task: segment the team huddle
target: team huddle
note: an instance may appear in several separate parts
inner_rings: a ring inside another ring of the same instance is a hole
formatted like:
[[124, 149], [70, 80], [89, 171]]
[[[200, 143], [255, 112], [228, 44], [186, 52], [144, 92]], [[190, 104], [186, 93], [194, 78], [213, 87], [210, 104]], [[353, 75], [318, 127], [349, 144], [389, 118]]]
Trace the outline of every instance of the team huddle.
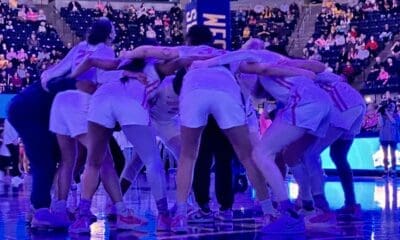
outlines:
[[[121, 177], [133, 181], [138, 174], [137, 165], [145, 166], [147, 179], [158, 210], [157, 231], [188, 232], [188, 197], [192, 187], [194, 170], [202, 133], [211, 114], [230, 142], [254, 189], [263, 213], [261, 231], [265, 233], [303, 233], [307, 226], [336, 224], [336, 216], [356, 216], [360, 210], [354, 195], [352, 173], [347, 160], [347, 154], [354, 138], [360, 130], [365, 110], [364, 99], [342, 77], [327, 71], [325, 65], [317, 61], [292, 59], [264, 49], [264, 42], [258, 39], [250, 39], [240, 50], [229, 52], [212, 47], [212, 33], [205, 26], [194, 26], [189, 29], [186, 40], [188, 46], [170, 47], [144, 45], [123, 53], [117, 58], [111, 46], [115, 33], [111, 22], [105, 18], [101, 18], [94, 23], [87, 40], [74, 47], [62, 61], [42, 74], [41, 83], [28, 88], [12, 101], [7, 118], [20, 135], [32, 165], [33, 184], [31, 200], [34, 212], [31, 227], [69, 228], [70, 233], [89, 233], [91, 224], [97, 219], [90, 211], [91, 201], [101, 181], [116, 210], [116, 228], [129, 229], [148, 224], [122, 202], [126, 189], [121, 190], [120, 181], [114, 166], [109, 144], [114, 130], [118, 125], [137, 153], [139, 161], [127, 160]], [[345, 206], [333, 214], [324, 195], [324, 175], [319, 155], [329, 146], [332, 159], [336, 165], [345, 195]], [[156, 140], [157, 135], [178, 161], [176, 202], [171, 210], [168, 205], [163, 166]], [[78, 153], [76, 147], [77, 141], [87, 149], [86, 163], [81, 178], [81, 196], [75, 220], [71, 221], [67, 211], [67, 200]], [[261, 137], [252, 102], [260, 93], [269, 95], [282, 105], [268, 130]], [[319, 209], [307, 217], [289, 199], [283, 176], [275, 161], [278, 153], [289, 168], [299, 186], [299, 200], [302, 210]], [[45, 165], [43, 158], [54, 158], [57, 152], [48, 151], [57, 143], [61, 156], [57, 171], [56, 197], [51, 200], [50, 192], [53, 182], [44, 180], [49, 168], [55, 169], [56, 165]], [[37, 138], [38, 133], [43, 139], [39, 144]], [[42, 110], [35, 110], [39, 104]]]

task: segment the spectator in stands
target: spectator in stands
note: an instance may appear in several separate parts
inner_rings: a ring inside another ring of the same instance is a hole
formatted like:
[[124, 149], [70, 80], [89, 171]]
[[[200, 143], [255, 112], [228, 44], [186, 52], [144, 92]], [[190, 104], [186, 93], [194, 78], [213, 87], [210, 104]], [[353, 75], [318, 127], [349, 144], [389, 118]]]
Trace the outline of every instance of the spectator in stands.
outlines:
[[370, 86], [371, 86], [373, 81], [377, 79], [381, 69], [381, 67], [385, 67], [384, 66], [380, 57], [376, 57], [375, 59], [375, 63], [374, 64], [371, 68], [370, 73], [367, 80], [367, 85]]
[[114, 13], [114, 10], [110, 2], [111, 1], [107, 1], [105, 7], [109, 13]]
[[5, 72], [6, 72], [8, 76], [10, 76], [14, 75], [15, 71], [16, 72], [13, 66], [13, 63], [10, 61], [9, 61], [6, 70], [5, 68]]
[[362, 10], [365, 12], [371, 12], [377, 10], [378, 10], [378, 8], [374, 1], [370, 0], [366, 0], [364, 4], [362, 6]]
[[250, 40], [251, 34], [250, 28], [246, 26], [243, 30], [242, 35], [242, 42], [246, 42], [249, 38]]
[[373, 56], [376, 56], [378, 54], [379, 46], [378, 41], [377, 43], [374, 37], [375, 36], [370, 36], [370, 40], [368, 41], [366, 45], [366, 49], [368, 49]]
[[391, 48], [391, 52], [393, 56], [397, 59], [399, 59], [400, 55], [400, 41], [398, 40], [396, 40], [396, 41]]
[[251, 27], [255, 27], [257, 23], [257, 22], [256, 18], [252, 15], [250, 15], [248, 19], [248, 25]]
[[34, 12], [32, 8], [28, 8], [28, 10], [26, 14], [26, 20], [29, 21], [37, 21], [38, 19], [38, 15], [39, 17], [38, 13]]
[[44, 21], [42, 21], [38, 27], [37, 33], [40, 34], [46, 34], [47, 30], [46, 26], [46, 22]]
[[388, 83], [389, 79], [389, 75], [388, 73], [383, 66], [381, 66], [377, 79], [378, 82], [381, 82], [382, 85], [386, 85]]
[[37, 38], [35, 33], [33, 32], [28, 39], [27, 42], [28, 49], [31, 50], [38, 47], [39, 45], [39, 40]]
[[11, 47], [9, 52], [8, 52], [6, 56], [7, 60], [12, 61], [12, 60], [17, 58], [17, 54], [14, 49], [15, 48]]
[[31, 84], [32, 84], [33, 80], [31, 78], [30, 74], [27, 72], [25, 76], [26, 77], [22, 79], [22, 84], [23, 88]]
[[367, 48], [366, 50], [365, 44], [362, 44], [356, 52], [355, 60], [356, 59], [358, 59], [364, 61], [362, 60], [368, 59], [368, 58], [370, 54], [368, 50]]
[[6, 59], [5, 58], [4, 54], [0, 54], [0, 70], [4, 70], [6, 68], [8, 64], [8, 60]]
[[9, 83], [9, 77], [6, 71], [1, 71], [0, 78], [0, 82], [3, 86], [3, 84], [6, 85]]
[[[397, 144], [399, 141], [399, 135], [400, 119], [397, 113], [395, 102], [391, 101], [385, 103], [378, 109], [379, 115], [378, 128], [380, 129], [379, 138], [383, 153], [384, 168], [385, 176], [388, 174], [396, 174], [396, 154]], [[391, 162], [391, 166], [390, 173], [388, 167], [389, 167], [388, 154], [389, 148], [390, 146]]]
[[19, 64], [16, 74], [17, 72], [18, 77], [20, 77], [22, 79], [26, 77], [27, 71], [25, 67], [25, 64], [24, 63], [20, 63], [20, 66]]
[[0, 53], [6, 55], [8, 52], [8, 48], [6, 43], [4, 42], [1, 44]]
[[17, 60], [20, 62], [26, 62], [24, 61], [28, 60], [28, 56], [27, 53], [26, 53], [24, 48], [22, 48], [18, 51], [17, 56]]
[[17, 19], [21, 21], [26, 21], [27, 19], [27, 10], [25, 6], [22, 6], [18, 11], [17, 15]]
[[271, 43], [271, 45], [267, 47], [268, 50], [279, 53], [285, 56], [287, 56], [288, 55], [285, 48], [285, 45], [282, 40], [281, 42], [278, 38], [279, 37], [274, 37]]
[[279, 24], [283, 24], [285, 22], [285, 18], [282, 12], [283, 11], [278, 10], [277, 12], [276, 10], [276, 14], [273, 13], [272, 21]]
[[390, 31], [389, 26], [390, 25], [386, 24], [385, 23], [383, 32], [379, 35], [379, 39], [382, 41], [386, 42], [392, 39], [393, 34], [391, 30]]
[[154, 25], [157, 26], [163, 26], [163, 22], [161, 18], [159, 17], [161, 16], [156, 16], [155, 20], [154, 21]]
[[79, 12], [77, 11], [81, 12], [82, 10], [82, 8], [79, 2], [74, 0], [72, 0], [68, 5], [68, 11], [71, 12]]
[[336, 34], [335, 35], [335, 45], [338, 46], [342, 46], [346, 44], [346, 40], [343, 34], [338, 33]]
[[12, 87], [12, 91], [15, 93], [19, 92], [21, 90], [22, 86], [22, 81], [21, 79], [16, 72], [15, 72], [11, 78], [10, 79], [10, 84]]
[[398, 70], [399, 72], [397, 64], [394, 62], [393, 58], [389, 58], [391, 57], [387, 58], [386, 67], [387, 72], [388, 72], [390, 77], [396, 77], [398, 74]]
[[350, 61], [355, 59], [357, 55], [357, 52], [355, 48], [353, 47], [351, 47], [347, 55], [347, 60]]
[[171, 23], [170, 17], [166, 14], [164, 14], [162, 19], [164, 27], [165, 26], [170, 26], [170, 21]]
[[38, 59], [40, 63], [41, 62], [45, 60], [49, 60], [50, 59], [50, 55], [49, 54], [46, 50], [47, 49], [43, 48], [39, 51], [38, 55]]
[[54, 39], [58, 38], [57, 30], [56, 30], [52, 24], [48, 24], [46, 27], [47, 33], [50, 37]]
[[170, 11], [170, 15], [176, 17], [176, 20], [181, 20], [182, 16], [182, 11], [180, 7], [179, 7], [177, 3], [174, 3], [173, 7], [171, 7]]
[[172, 42], [172, 40], [171, 31], [169, 26], [165, 26], [164, 29], [164, 38], [166, 43]]
[[153, 28], [149, 25], [148, 25], [146, 33], [146, 38], [150, 40], [154, 40], [155, 42], [156, 38], [156, 33]]
[[316, 41], [315, 39], [315, 43], [318, 48], [325, 48], [326, 44], [326, 40], [324, 35], [320, 35], [320, 36]]
[[12, 22], [13, 21], [9, 20], [8, 19], [7, 24], [5, 27], [6, 30], [13, 30], [14, 28], [12, 24]]
[[400, 12], [400, 8], [397, 1], [399, 0], [394, 0], [392, 4], [392, 7], [390, 12], [393, 13], [398, 13]]
[[352, 26], [350, 32], [350, 34], [353, 38], [357, 38], [358, 37], [358, 33], [356, 27], [354, 26]]
[[362, 128], [363, 130], [373, 132], [377, 131], [377, 130], [379, 115], [377, 111], [377, 105], [373, 103], [371, 103], [367, 105], [367, 112], [366, 112], [362, 126]]
[[41, 9], [39, 9], [38, 16], [37, 17], [37, 21], [46, 21], [47, 19], [46, 15], [45, 15], [43, 10]]
[[95, 9], [96, 9], [101, 12], [104, 13], [105, 11], [105, 6], [102, 2], [101, 0], [98, 0], [96, 4]]
[[18, 0], [9, 0], [8, 3], [9, 3], [9, 7], [12, 9], [17, 9], [18, 5]]
[[342, 70], [342, 74], [347, 78], [349, 82], [353, 82], [355, 75], [355, 70], [351, 62], [349, 61], [348, 60]]
[[37, 58], [36, 54], [32, 54], [29, 60], [29, 64], [33, 66], [34, 65], [36, 65], [39, 61], [38, 56]]
[[149, 10], [148, 8], [148, 12], [147, 10], [149, 20], [152, 21], [154, 20], [156, 13], [156, 11], [153, 5]]
[[178, 27], [174, 27], [172, 31], [172, 38], [173, 42], [177, 43], [178, 45], [183, 43], [183, 33]]

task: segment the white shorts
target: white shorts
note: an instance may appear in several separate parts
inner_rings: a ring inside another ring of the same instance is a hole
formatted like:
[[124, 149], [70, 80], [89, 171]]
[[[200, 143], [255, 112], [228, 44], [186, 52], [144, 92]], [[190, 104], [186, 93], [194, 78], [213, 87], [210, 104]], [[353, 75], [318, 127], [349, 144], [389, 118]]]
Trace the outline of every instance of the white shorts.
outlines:
[[91, 99], [89, 108], [88, 121], [94, 122], [107, 128], [114, 128], [117, 122], [122, 126], [131, 125], [149, 125], [149, 113], [138, 100], [133, 93], [131, 88], [125, 85], [118, 81], [104, 84], [95, 92]]
[[344, 111], [340, 111], [337, 107], [333, 107], [331, 113], [331, 119], [330, 121], [332, 126], [343, 129], [353, 136], [357, 135], [360, 131], [362, 123], [364, 118], [365, 110], [365, 105], [359, 105]]
[[162, 142], [166, 143], [167, 142], [171, 139], [175, 137], [180, 135], [180, 124], [179, 117], [175, 117], [177, 118], [172, 119], [169, 121], [157, 121], [152, 119], [151, 122], [152, 128], [153, 126], [156, 131], [156, 135], [160, 138]]
[[282, 118], [285, 121], [292, 125], [307, 129], [310, 134], [320, 137], [324, 137], [330, 125], [330, 113], [332, 106], [331, 98], [322, 90], [316, 86], [307, 85], [307, 86], [298, 87], [292, 90], [292, 96], [289, 101], [283, 109], [279, 111], [278, 116]]
[[88, 110], [90, 101], [91, 95], [82, 91], [78, 90], [67, 90], [69, 91], [62, 92], [56, 95], [52, 105], [50, 117], [50, 131], [60, 135], [66, 135], [71, 137], [75, 137], [82, 134], [86, 134], [88, 130], [87, 123]]
[[221, 129], [228, 129], [234, 127], [241, 126], [246, 124], [245, 105], [240, 97], [236, 98], [222, 91], [202, 89], [196, 89], [184, 94], [186, 95], [180, 97], [180, 105], [181, 125], [190, 128], [198, 128], [206, 125], [208, 120], [208, 115], [213, 115], [213, 116]]

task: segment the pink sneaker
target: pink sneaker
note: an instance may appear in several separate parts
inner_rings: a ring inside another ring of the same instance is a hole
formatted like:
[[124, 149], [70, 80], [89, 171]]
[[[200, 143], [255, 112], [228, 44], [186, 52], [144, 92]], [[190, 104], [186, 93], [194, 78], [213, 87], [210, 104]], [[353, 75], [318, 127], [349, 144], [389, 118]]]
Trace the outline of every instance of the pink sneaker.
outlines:
[[135, 215], [132, 210], [128, 209], [122, 214], [117, 214], [117, 219], [116, 226], [118, 229], [122, 229], [131, 230], [135, 228], [136, 227], [141, 226], [147, 223], [147, 222], [143, 220], [136, 216]]
[[75, 222], [69, 227], [69, 232], [72, 233], [77, 234], [86, 233], [90, 233], [90, 226], [92, 223], [90, 216], [77, 216], [77, 218]]
[[171, 231], [175, 233], [187, 233], [188, 231], [188, 217], [185, 215], [177, 215], [172, 219], [171, 226]]
[[157, 231], [170, 231], [171, 227], [171, 218], [169, 216], [165, 215], [159, 215], [157, 219]]
[[336, 226], [337, 223], [335, 214], [331, 212], [325, 212], [318, 210], [317, 210], [315, 214], [305, 217], [305, 223], [307, 227], [327, 228], [331, 227]]
[[42, 209], [37, 209], [34, 214], [31, 223], [31, 227], [34, 228], [42, 228], [55, 229], [68, 228], [68, 227], [70, 223], [69, 219], [64, 216], [62, 216], [58, 214], [53, 213], [47, 208], [40, 208]]

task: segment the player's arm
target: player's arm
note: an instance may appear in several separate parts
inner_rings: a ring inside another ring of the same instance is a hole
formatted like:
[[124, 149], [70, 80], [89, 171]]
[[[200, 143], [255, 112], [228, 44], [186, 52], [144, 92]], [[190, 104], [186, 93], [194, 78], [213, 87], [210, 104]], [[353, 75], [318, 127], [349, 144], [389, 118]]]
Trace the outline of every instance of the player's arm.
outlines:
[[320, 73], [324, 71], [325, 71], [326, 67], [324, 64], [318, 61], [314, 60], [310, 60], [294, 59], [285, 59], [279, 62], [280, 65], [289, 66], [293, 67], [300, 68], [311, 71], [315, 73]]
[[74, 53], [76, 50], [76, 48], [72, 48], [68, 53], [59, 63], [52, 67], [44, 71], [41, 75], [41, 84], [44, 89], [48, 91], [47, 84], [49, 80], [58, 77], [62, 76], [66, 74], [71, 70], [73, 61], [73, 57]]
[[87, 71], [91, 68], [94, 67], [99, 68], [105, 70], [116, 70], [118, 67], [121, 61], [121, 59], [112, 58], [104, 59], [106, 58], [88, 57], [71, 73], [70, 77], [75, 78]]
[[190, 67], [193, 62], [202, 58], [202, 57], [195, 56], [197, 57], [191, 56], [193, 57], [187, 57], [177, 58], [166, 62], [160, 63], [156, 65], [158, 72], [166, 76], [174, 74], [177, 71], [182, 68], [188, 69], [186, 68]]
[[289, 66], [283, 66], [279, 64], [254, 63], [252, 63], [242, 62], [239, 67], [239, 71], [245, 73], [255, 74], [274, 77], [286, 77], [303, 76], [308, 78], [313, 79], [315, 78], [315, 74], [313, 72], [303, 69], [293, 67]]
[[258, 54], [254, 51], [248, 50], [241, 50], [237, 51], [231, 52], [216, 57], [201, 61], [194, 61], [191, 67], [193, 69], [201, 68], [205, 68], [224, 65], [229, 64], [236, 62], [240, 62], [244, 61], [249, 62], [258, 62], [262, 61]]
[[136, 58], [142, 59], [151, 58], [156, 58], [162, 60], [169, 60], [180, 57], [179, 56], [179, 47], [170, 47], [152, 46], [145, 45], [137, 47], [133, 50], [122, 53], [121, 56], [123, 58], [135, 59]]

